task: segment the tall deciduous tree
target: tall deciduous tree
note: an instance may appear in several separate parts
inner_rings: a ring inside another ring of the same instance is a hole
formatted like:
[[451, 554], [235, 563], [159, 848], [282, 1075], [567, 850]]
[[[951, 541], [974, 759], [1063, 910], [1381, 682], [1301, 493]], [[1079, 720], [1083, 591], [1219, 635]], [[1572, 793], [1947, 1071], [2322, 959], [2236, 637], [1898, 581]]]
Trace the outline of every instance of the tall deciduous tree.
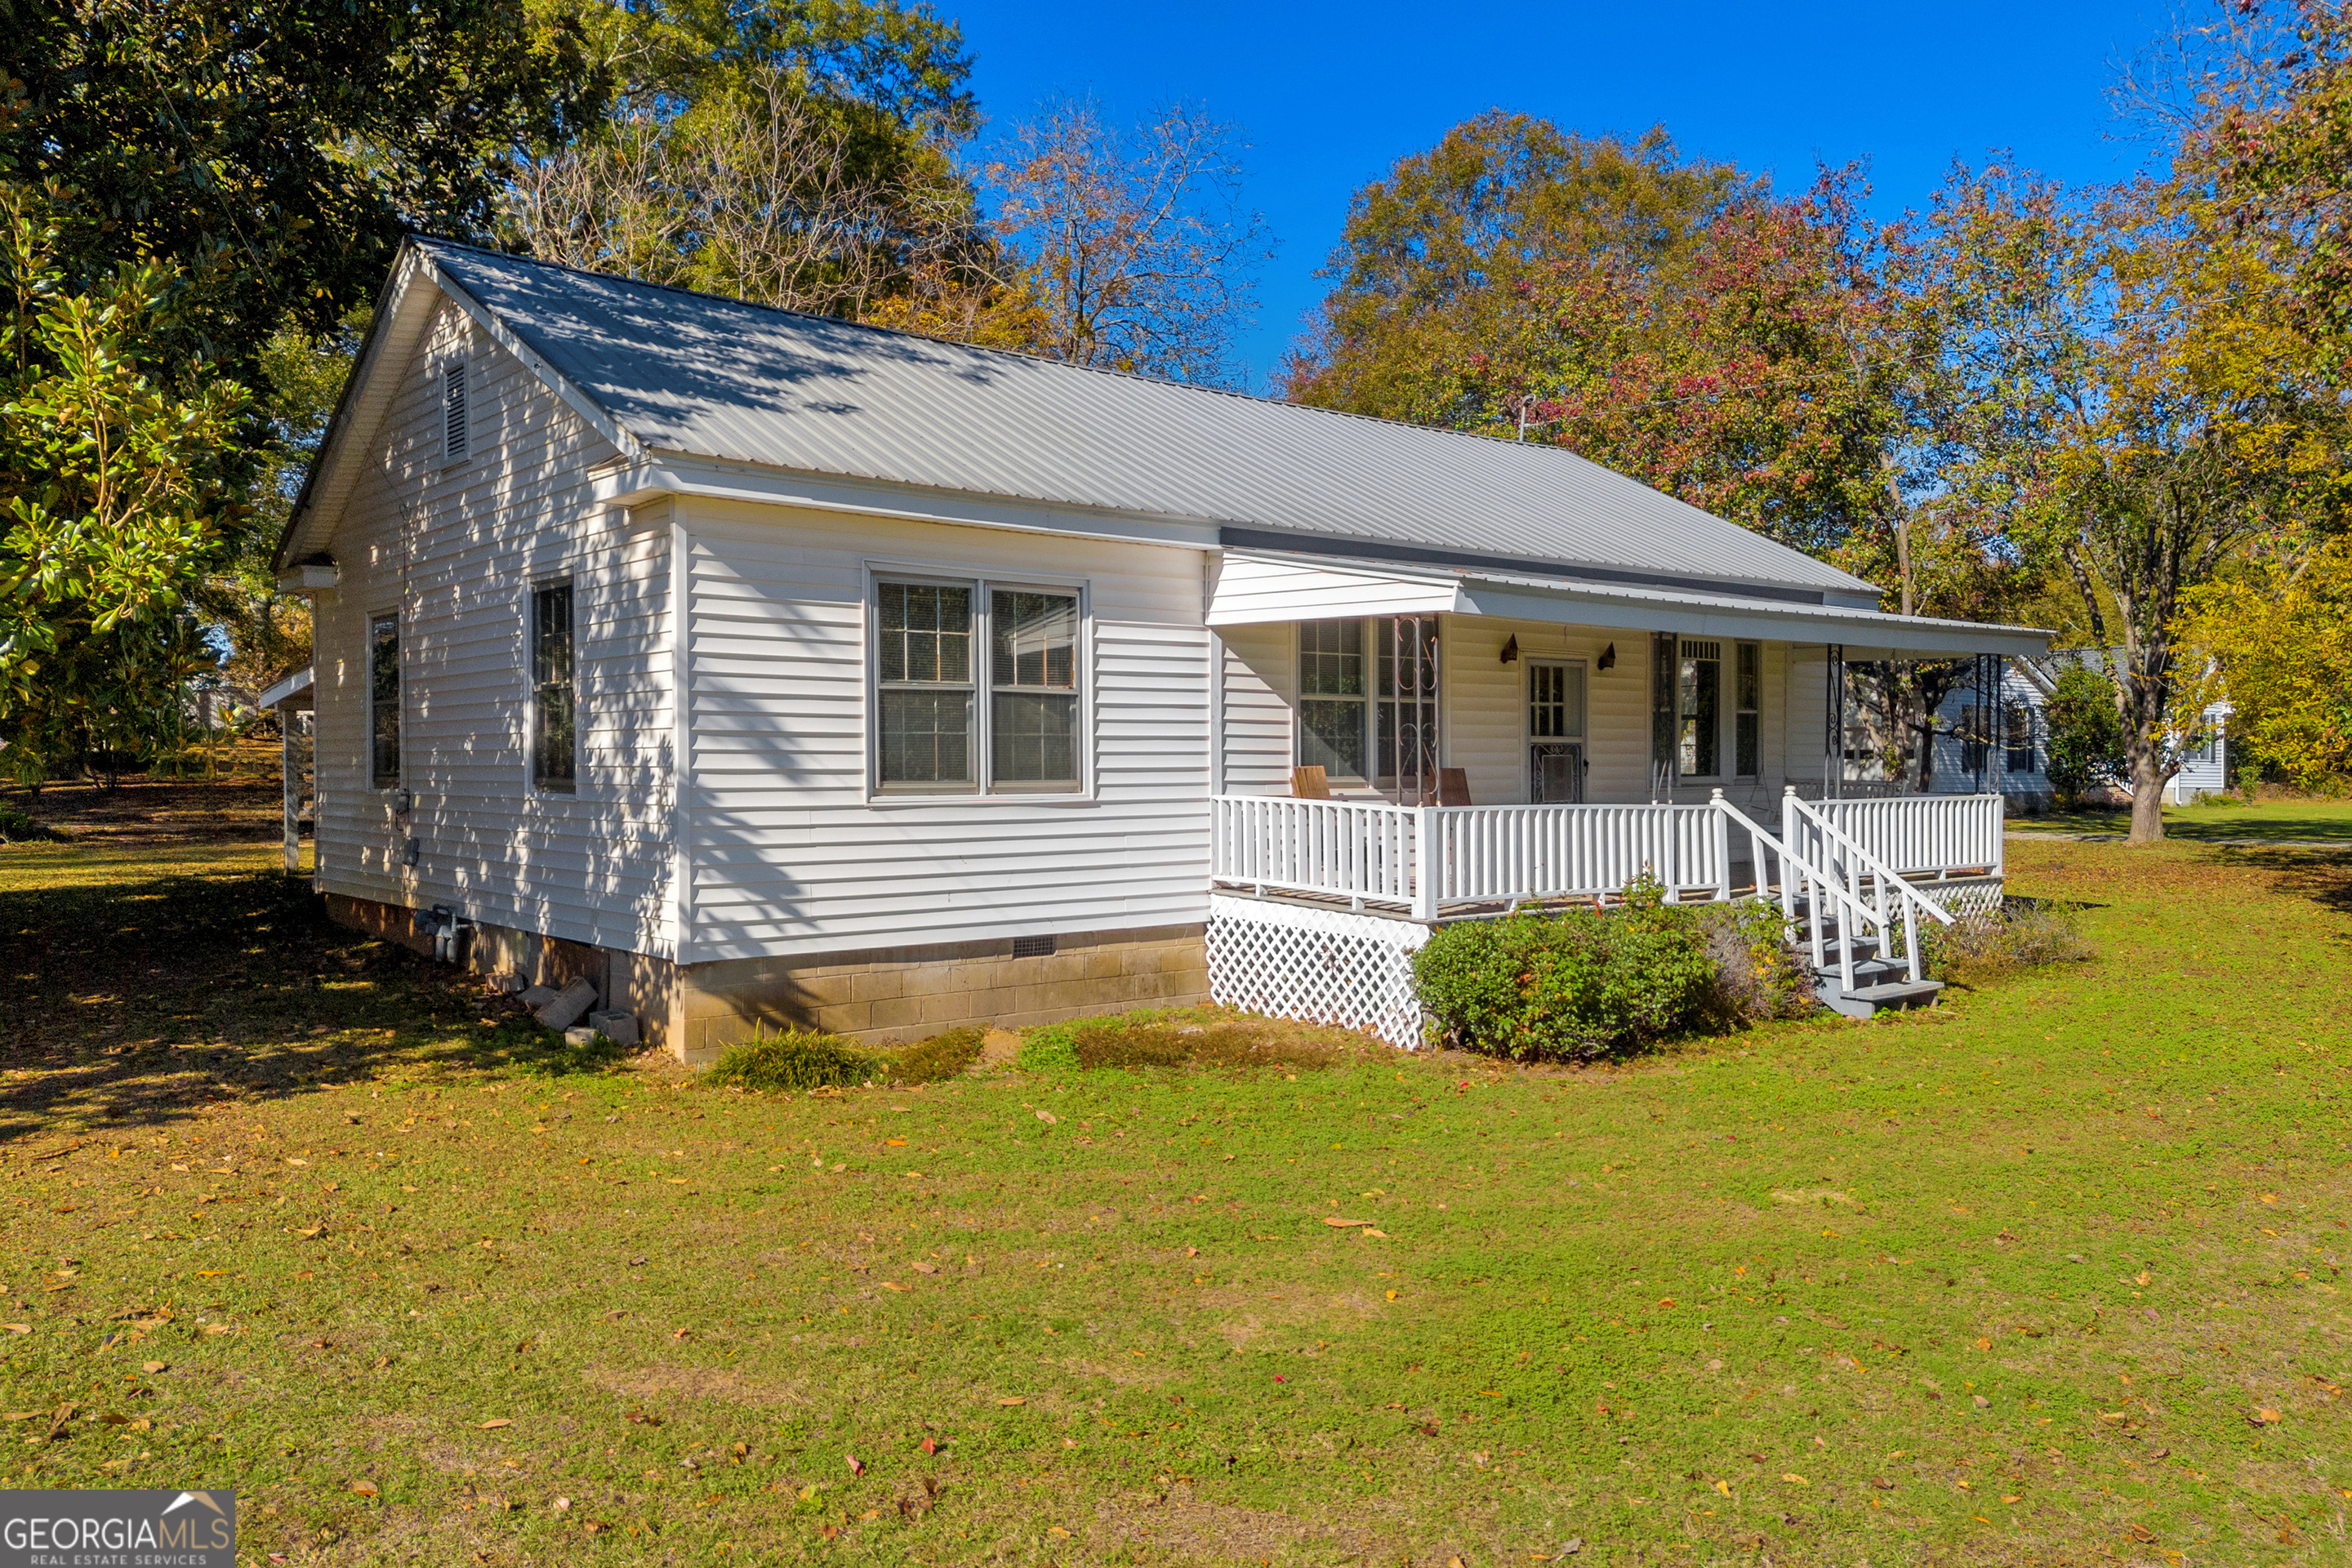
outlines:
[[2217, 580], [2188, 593], [2180, 638], [2189, 658], [2173, 706], [2175, 732], [2195, 734], [2210, 702], [2230, 702], [2229, 743], [2245, 760], [2305, 787], [2324, 787], [2352, 775], [2352, 539], [2296, 531], [2252, 552]]
[[1215, 384], [1227, 376], [1230, 337], [1254, 307], [1255, 274], [1272, 247], [1261, 217], [1242, 204], [1238, 134], [1194, 106], [1173, 105], [1132, 130], [1118, 129], [1093, 100], [1062, 100], [1016, 129], [1002, 156], [986, 167], [1000, 205], [991, 226], [1043, 317], [1035, 347], [1055, 359]]
[[2162, 837], [2161, 789], [2180, 764], [2173, 716], [2183, 598], [2252, 541], [2342, 502], [2341, 408], [2314, 376], [2279, 274], [2190, 180], [2133, 183], [2086, 202], [2045, 184], [1995, 171], [1957, 178], [1930, 216], [1958, 263], [1945, 300], [1954, 363], [1986, 435], [1955, 480], [2001, 506], [2011, 539], [2074, 585], [2094, 640], [2115, 650], [2115, 691], [2133, 804], [2132, 842]]

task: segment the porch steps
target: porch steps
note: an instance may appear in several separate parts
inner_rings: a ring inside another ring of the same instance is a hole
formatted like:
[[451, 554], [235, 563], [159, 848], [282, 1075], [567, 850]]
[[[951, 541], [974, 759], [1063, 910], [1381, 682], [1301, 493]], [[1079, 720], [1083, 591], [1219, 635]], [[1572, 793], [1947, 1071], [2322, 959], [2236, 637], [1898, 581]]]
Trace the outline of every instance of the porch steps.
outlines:
[[[1826, 952], [1822, 967], [1815, 973], [1814, 994], [1824, 1005], [1843, 1016], [1865, 1019], [1885, 1012], [1931, 1006], [1945, 985], [1934, 979], [1910, 980], [1907, 963], [1879, 956], [1879, 939], [1870, 934], [1845, 939], [1834, 920], [1825, 925], [1822, 934]], [[1801, 951], [1810, 953], [1811, 912], [1804, 900], [1797, 900]], [[1854, 985], [1850, 989], [1845, 987], [1837, 949], [1840, 942], [1847, 942], [1853, 952]]]

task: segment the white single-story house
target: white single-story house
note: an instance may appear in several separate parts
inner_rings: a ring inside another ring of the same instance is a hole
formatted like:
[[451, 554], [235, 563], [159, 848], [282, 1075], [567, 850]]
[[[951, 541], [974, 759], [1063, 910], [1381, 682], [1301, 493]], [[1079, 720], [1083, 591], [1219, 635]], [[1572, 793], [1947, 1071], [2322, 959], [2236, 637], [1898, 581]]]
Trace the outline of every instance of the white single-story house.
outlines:
[[1833, 734], [1841, 659], [2034, 654], [2044, 633], [1884, 614], [1877, 587], [1550, 446], [1485, 439], [947, 343], [429, 241], [405, 244], [278, 556], [282, 582], [314, 597], [316, 880], [338, 918], [412, 941], [422, 920], [470, 931], [472, 963], [549, 983], [586, 976], [656, 1042], [697, 1061], [760, 1024], [792, 1020], [877, 1039], [1206, 998], [1333, 1017], [1413, 1038], [1399, 969], [1433, 924], [1538, 899], [1605, 896], [1646, 868], [1685, 898], [1759, 888], [1880, 932], [1926, 909], [1916, 879], [1999, 886], [2000, 796], [1843, 802]]

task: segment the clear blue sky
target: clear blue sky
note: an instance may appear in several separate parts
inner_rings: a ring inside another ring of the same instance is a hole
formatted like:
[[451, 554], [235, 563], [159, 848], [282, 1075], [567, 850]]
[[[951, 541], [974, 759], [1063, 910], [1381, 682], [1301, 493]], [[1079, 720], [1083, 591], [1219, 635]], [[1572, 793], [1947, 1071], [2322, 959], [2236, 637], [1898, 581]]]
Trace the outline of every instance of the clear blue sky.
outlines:
[[1876, 203], [1888, 216], [1925, 201], [1955, 155], [1980, 161], [1990, 149], [2012, 149], [2022, 163], [2074, 182], [2116, 177], [2139, 162], [2106, 100], [2119, 68], [2151, 44], [2176, 9], [2145, 0], [1776, 5], [1699, 0], [1682, 5], [1531, 5], [1454, 7], [1391, 4], [1106, 5], [1099, 0], [935, 0], [961, 23], [976, 59], [975, 85], [993, 127], [1009, 126], [1054, 92], [1093, 93], [1129, 121], [1170, 99], [1197, 100], [1248, 134], [1248, 202], [1265, 215], [1280, 247], [1261, 284], [1259, 317], [1239, 343], [1251, 389], [1260, 389], [1323, 289], [1316, 275], [1338, 235], [1351, 191], [1487, 107], [1535, 113], [1586, 133], [1635, 133], [1662, 122], [1686, 150], [1770, 174], [1784, 190], [1808, 184], [1815, 163], [1870, 159]]

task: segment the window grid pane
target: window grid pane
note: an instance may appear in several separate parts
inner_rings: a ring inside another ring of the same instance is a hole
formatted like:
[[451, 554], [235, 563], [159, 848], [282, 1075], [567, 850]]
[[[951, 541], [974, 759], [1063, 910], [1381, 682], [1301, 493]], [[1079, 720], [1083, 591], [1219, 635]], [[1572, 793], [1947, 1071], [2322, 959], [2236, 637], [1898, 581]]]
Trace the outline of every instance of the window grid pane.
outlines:
[[370, 657], [371, 782], [377, 787], [396, 786], [401, 772], [400, 742], [401, 679], [398, 617], [385, 616], [372, 622]]
[[535, 781], [542, 785], [569, 786], [574, 782], [576, 733], [573, 663], [572, 584], [563, 584], [540, 589], [533, 594], [533, 751]]
[[1303, 699], [1300, 703], [1300, 761], [1304, 765], [1322, 765], [1332, 777], [1365, 779], [1365, 703], [1360, 700]]
[[1364, 692], [1361, 622], [1350, 620], [1304, 624], [1300, 628], [1300, 670], [1302, 696], [1359, 696]]
[[882, 783], [967, 785], [971, 782], [971, 738], [972, 701], [970, 692], [934, 690], [886, 690], [881, 697], [880, 772]]
[[1757, 777], [1760, 773], [1760, 727], [1761, 645], [1744, 641], [1737, 645], [1735, 742], [1735, 773], [1741, 777]]
[[1580, 738], [1584, 731], [1583, 668], [1579, 665], [1530, 665], [1529, 730], [1531, 739]]
[[996, 687], [1041, 688], [1075, 690], [1078, 605], [1076, 596], [998, 590], [991, 595], [992, 681]]

